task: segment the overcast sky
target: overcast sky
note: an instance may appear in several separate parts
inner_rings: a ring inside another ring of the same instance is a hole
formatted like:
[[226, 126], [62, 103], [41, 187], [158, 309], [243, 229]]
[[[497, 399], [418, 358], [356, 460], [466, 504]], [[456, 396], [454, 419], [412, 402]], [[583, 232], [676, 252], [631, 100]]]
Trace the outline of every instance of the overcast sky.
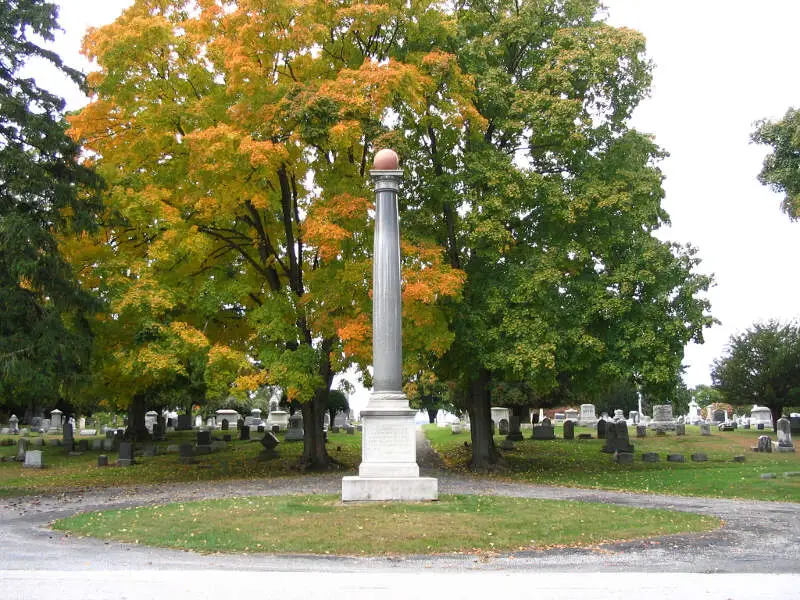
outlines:
[[[710, 363], [722, 354], [730, 335], [742, 332], [755, 321], [770, 319], [792, 320], [800, 317], [800, 281], [796, 272], [800, 251], [800, 223], [792, 223], [779, 209], [781, 197], [759, 184], [756, 178], [767, 149], [748, 143], [754, 120], [781, 117], [790, 106], [800, 107], [800, 80], [797, 76], [797, 26], [800, 22], [800, 2], [789, 0], [606, 0], [611, 24], [639, 29], [648, 39], [648, 54], [655, 64], [652, 95], [634, 114], [634, 126], [652, 135], [671, 156], [664, 161], [666, 204], [673, 226], [659, 236], [698, 247], [703, 262], [699, 270], [715, 275], [716, 286], [709, 292], [713, 314], [722, 324], [706, 331], [706, 344], [686, 348], [686, 382], [690, 387], [710, 381]], [[65, 31], [58, 36], [55, 48], [70, 65], [86, 68], [86, 62], [78, 55], [81, 38], [87, 27], [105, 24], [117, 17], [130, 0], [61, 0], [60, 22]], [[87, 102], [75, 88], [49, 86], [67, 98], [70, 109], [77, 108]], [[360, 407], [365, 399], [362, 392], [354, 403]]]

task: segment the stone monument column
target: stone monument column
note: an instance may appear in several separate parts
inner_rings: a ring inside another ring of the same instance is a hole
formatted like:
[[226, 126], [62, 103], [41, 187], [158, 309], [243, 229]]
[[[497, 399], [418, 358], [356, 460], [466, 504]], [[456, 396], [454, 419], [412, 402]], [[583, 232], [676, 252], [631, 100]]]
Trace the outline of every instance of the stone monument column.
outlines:
[[415, 414], [402, 390], [402, 324], [399, 227], [397, 195], [403, 173], [399, 166], [399, 160], [395, 151], [384, 149], [375, 154], [374, 169], [369, 171], [375, 187], [376, 205], [373, 274], [373, 378], [374, 386], [366, 407], [360, 414], [363, 427], [362, 444], [362, 460], [358, 476], [342, 478], [342, 501], [433, 500], [438, 498], [438, 480], [434, 478], [421, 478], [416, 460], [416, 437]]

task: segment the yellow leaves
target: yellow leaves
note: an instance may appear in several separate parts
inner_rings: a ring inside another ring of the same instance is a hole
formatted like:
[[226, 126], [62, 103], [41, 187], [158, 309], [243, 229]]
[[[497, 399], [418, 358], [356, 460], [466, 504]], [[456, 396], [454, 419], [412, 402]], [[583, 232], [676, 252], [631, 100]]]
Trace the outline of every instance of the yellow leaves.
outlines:
[[209, 342], [202, 332], [184, 322], [172, 322], [169, 326], [170, 331], [178, 337], [189, 346], [198, 349], [203, 349], [209, 347]]
[[267, 378], [266, 373], [260, 372], [244, 374], [238, 376], [235, 381], [234, 387], [242, 392], [255, 391], [267, 383]]
[[274, 144], [270, 141], [256, 141], [251, 138], [247, 137], [241, 141], [238, 151], [249, 159], [250, 165], [254, 168], [264, 167], [275, 168], [280, 162], [286, 158], [286, 154], [285, 149], [282, 144]]

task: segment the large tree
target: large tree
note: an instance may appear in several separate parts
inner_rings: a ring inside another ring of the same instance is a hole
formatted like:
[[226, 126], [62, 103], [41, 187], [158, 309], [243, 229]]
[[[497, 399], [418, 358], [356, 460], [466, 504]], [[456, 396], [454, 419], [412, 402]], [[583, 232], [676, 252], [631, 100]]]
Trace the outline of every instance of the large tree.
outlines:
[[560, 404], [567, 398], [592, 398], [615, 381], [630, 380], [649, 394], [669, 393], [677, 387], [684, 345], [691, 340], [702, 341], [702, 328], [711, 324], [703, 294], [711, 280], [696, 273], [696, 251], [660, 240], [653, 233], [669, 219], [661, 204], [664, 195], [658, 161], [664, 154], [650, 139], [627, 126], [632, 111], [649, 90], [651, 65], [645, 56], [644, 37], [631, 29], [611, 27], [598, 18], [599, 3], [593, 0], [543, 1], [498, 0], [490, 2], [455, 2], [452, 23], [434, 38], [419, 39], [418, 48], [435, 46], [440, 53], [426, 57], [436, 88], [425, 95], [425, 105], [397, 105], [400, 122], [396, 141], [411, 173], [401, 209], [405, 228], [437, 241], [452, 267], [466, 271], [462, 305], [454, 317], [455, 340], [439, 366], [440, 377], [457, 381], [472, 424], [472, 469], [491, 469], [501, 460], [491, 438], [490, 409], [492, 382], [523, 382], [535, 403]]
[[79, 162], [79, 148], [65, 133], [64, 100], [40, 87], [30, 76], [23, 75], [30, 60], [35, 58], [49, 62], [79, 85], [84, 81], [79, 73], [63, 64], [59, 57], [39, 43], [51, 39], [57, 26], [57, 8], [44, 0], [7, 0], [0, 7], [0, 402], [24, 408], [26, 422], [35, 411], [67, 397], [71, 389], [88, 367], [90, 339], [86, 316], [97, 308], [91, 296], [80, 289], [59, 250], [57, 240], [59, 234], [91, 227], [93, 214], [92, 191], [96, 186], [94, 175]]
[[765, 323], [757, 323], [743, 333], [731, 336], [725, 354], [715, 361], [712, 372], [713, 386], [722, 393], [729, 404], [736, 405], [760, 404], [770, 409], [775, 427], [784, 407], [800, 404], [800, 326], [794, 323], [782, 324], [776, 321], [769, 321]]
[[[156, 310], [159, 336], [183, 322], [182, 331], [201, 332], [208, 342], [208, 365], [229, 373], [238, 356], [240, 389], [276, 384], [302, 405], [305, 430], [304, 465], [325, 469], [330, 461], [323, 443], [322, 422], [333, 377], [356, 359], [363, 365], [370, 353], [371, 194], [366, 186], [371, 157], [387, 127], [384, 121], [392, 102], [415, 104], [431, 83], [418, 66], [385, 59], [399, 48], [427, 8], [423, 2], [409, 10], [405, 2], [369, 5], [343, 3], [241, 0], [234, 4], [186, 0], [137, 0], [115, 23], [87, 35], [86, 51], [101, 67], [89, 77], [95, 100], [73, 120], [72, 134], [96, 154], [97, 168], [108, 181], [106, 239], [95, 240], [109, 266], [106, 285], [118, 284], [117, 300], [128, 309], [156, 301], [162, 304], [137, 313], [130, 333], [137, 336], [148, 313]], [[459, 293], [462, 278], [426, 240], [403, 239], [407, 370], [412, 371], [446, 349], [452, 337], [438, 303]], [[177, 371], [179, 360], [167, 363], [164, 375]], [[215, 310], [230, 318], [203, 320]], [[132, 267], [125, 271], [125, 256], [136, 257]]]
[[775, 191], [784, 194], [782, 209], [793, 219], [800, 219], [800, 111], [791, 107], [780, 121], [760, 121], [751, 137], [754, 142], [771, 146], [773, 151], [766, 156], [759, 178], [760, 182], [770, 187]]

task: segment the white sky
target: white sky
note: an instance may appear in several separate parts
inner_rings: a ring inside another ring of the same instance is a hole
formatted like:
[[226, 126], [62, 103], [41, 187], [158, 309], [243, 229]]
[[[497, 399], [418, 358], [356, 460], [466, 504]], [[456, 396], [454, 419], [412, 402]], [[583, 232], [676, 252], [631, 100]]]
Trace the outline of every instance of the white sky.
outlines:
[[[797, 25], [800, 21], [800, 2], [791, 0], [606, 0], [611, 24], [629, 26], [646, 34], [649, 56], [656, 65], [651, 97], [634, 114], [634, 125], [642, 131], [654, 134], [658, 143], [671, 154], [664, 162], [666, 198], [665, 207], [672, 217], [672, 228], [661, 237], [698, 246], [702, 272], [715, 274], [716, 286], [709, 292], [713, 315], [723, 323], [705, 332], [706, 344], [686, 348], [687, 386], [710, 383], [710, 363], [722, 354], [729, 336], [744, 331], [755, 321], [773, 318], [788, 320], [800, 317], [800, 284], [793, 267], [800, 255], [800, 223], [792, 223], [779, 209], [781, 197], [759, 184], [756, 178], [767, 149], [748, 144], [754, 120], [781, 117], [790, 106], [800, 107], [800, 80], [797, 76]], [[79, 55], [80, 41], [87, 27], [109, 23], [132, 1], [128, 0], [60, 0], [62, 32], [53, 47], [70, 65], [86, 69], [86, 63]], [[53, 83], [46, 86], [67, 98], [69, 109], [81, 107], [86, 101], [73, 86]], [[363, 391], [350, 401], [359, 410], [367, 400]], [[44, 78], [45, 69], [36, 73]]]

